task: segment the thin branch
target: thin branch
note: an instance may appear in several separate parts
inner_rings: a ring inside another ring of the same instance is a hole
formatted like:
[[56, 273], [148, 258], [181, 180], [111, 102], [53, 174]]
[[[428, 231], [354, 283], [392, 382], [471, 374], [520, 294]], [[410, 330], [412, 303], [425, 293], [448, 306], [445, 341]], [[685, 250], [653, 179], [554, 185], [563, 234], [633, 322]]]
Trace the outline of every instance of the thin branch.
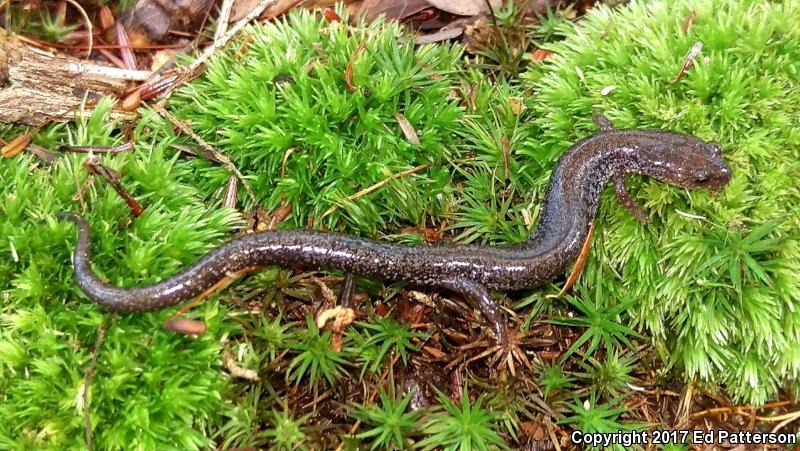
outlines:
[[100, 351], [105, 340], [105, 333], [112, 318], [100, 324], [97, 331], [97, 336], [91, 362], [85, 374], [84, 387], [82, 394], [82, 398], [84, 421], [85, 434], [87, 450], [92, 451], [93, 447], [91, 423], [89, 400], [89, 391], [94, 377], [95, 371], [99, 357]]
[[79, 12], [83, 18], [86, 23], [88, 39], [87, 58], [91, 55], [93, 43], [93, 28], [92, 23], [88, 16], [86, 12], [81, 5], [74, 0], [65, 0], [69, 3], [75, 7]]
[[215, 31], [214, 37], [214, 41], [220, 40], [227, 30], [229, 24], [231, 11], [232, 10], [233, 0], [223, 0], [222, 4], [220, 8], [220, 12], [217, 23], [217, 27]]
[[[383, 187], [392, 181], [424, 170], [430, 167], [432, 163], [426, 163], [415, 167], [392, 175], [381, 181], [354, 194], [347, 197], [346, 200], [351, 201], [369, 194]], [[338, 205], [334, 205], [327, 210], [322, 216], [323, 219], [334, 212], [339, 208]]]
[[[743, 411], [752, 410], [753, 406], [745, 405], [738, 406], [727, 406], [707, 409], [693, 413], [689, 416], [690, 419], [694, 419], [700, 417], [725, 413], [740, 413]], [[788, 405], [793, 402], [787, 400], [785, 401], [781, 401], [765, 404], [761, 409], [769, 409], [776, 408]]]
[[200, 56], [187, 66], [190, 71], [195, 71], [202, 65], [218, 50], [226, 45], [251, 21], [257, 18], [268, 7], [275, 3], [278, 0], [262, 0], [258, 5], [232, 27], [227, 32], [205, 49]]
[[205, 141], [183, 122], [179, 120], [161, 106], [156, 104], [151, 104], [150, 108], [166, 119], [183, 133], [195, 141], [201, 148], [210, 153], [224, 165], [228, 171], [233, 173], [240, 180], [253, 204], [257, 204], [257, 200], [249, 183], [228, 157], [218, 151]]
[[800, 412], [794, 412], [794, 414], [793, 415], [788, 417], [773, 428], [771, 432], [775, 433], [781, 429], [788, 424], [800, 418]]

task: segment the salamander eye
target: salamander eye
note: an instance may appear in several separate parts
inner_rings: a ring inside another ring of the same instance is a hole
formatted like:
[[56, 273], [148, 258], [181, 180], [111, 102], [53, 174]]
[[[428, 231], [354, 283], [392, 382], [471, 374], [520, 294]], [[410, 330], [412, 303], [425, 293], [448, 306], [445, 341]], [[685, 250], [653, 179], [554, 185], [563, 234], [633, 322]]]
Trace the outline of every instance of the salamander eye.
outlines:
[[718, 157], [722, 157], [722, 147], [717, 143], [715, 142], [711, 142], [707, 144], [708, 151], [709, 150], [710, 150], [712, 154]]
[[702, 185], [706, 183], [710, 181], [711, 175], [708, 171], [698, 171], [692, 175], [693, 180], [695, 184]]

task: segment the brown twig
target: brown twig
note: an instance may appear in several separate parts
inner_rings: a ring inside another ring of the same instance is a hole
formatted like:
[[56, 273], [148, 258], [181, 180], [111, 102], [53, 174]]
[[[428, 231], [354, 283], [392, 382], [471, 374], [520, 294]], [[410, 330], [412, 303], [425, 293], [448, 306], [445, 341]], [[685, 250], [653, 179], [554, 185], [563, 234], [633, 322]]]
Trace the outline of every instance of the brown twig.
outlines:
[[[743, 411], [748, 411], [753, 409], [753, 406], [747, 405], [741, 405], [737, 406], [726, 406], [707, 409], [693, 413], [687, 418], [694, 419], [705, 416], [729, 413], [739, 413]], [[761, 409], [769, 409], [781, 407], [792, 404], [792, 401], [785, 400], [766, 404]]]
[[218, 39], [217, 39], [208, 47], [203, 51], [201, 55], [188, 65], [189, 70], [195, 71], [209, 59], [217, 50], [226, 45], [251, 21], [257, 18], [268, 7], [275, 3], [278, 0], [263, 0], [244, 17], [240, 20]]
[[223, 0], [220, 7], [220, 11], [217, 22], [217, 27], [215, 31], [214, 37], [214, 41], [220, 40], [227, 30], [230, 19], [231, 10], [234, 2], [233, 0]]
[[119, 146], [79, 146], [63, 145], [56, 148], [60, 152], [89, 153], [97, 154], [101, 153], [118, 154], [127, 152], [133, 149], [133, 143], [125, 143]]
[[75, 7], [79, 12], [83, 18], [86, 23], [88, 44], [87, 47], [87, 58], [91, 56], [93, 41], [92, 23], [88, 16], [86, 12], [81, 5], [74, 0], [65, 0], [69, 3]]
[[364, 41], [361, 41], [354, 52], [350, 57], [348, 61], [345, 69], [344, 80], [347, 90], [351, 93], [355, 92], [357, 88], [352, 81], [354, 73], [353, 66], [355, 62], [366, 49], [366, 45]]
[[[424, 170], [430, 167], [432, 163], [426, 163], [415, 167], [392, 175], [381, 181], [354, 194], [347, 197], [345, 201], [352, 201], [369, 194], [383, 187], [392, 181]], [[322, 216], [323, 219], [334, 212], [339, 208], [338, 205], [334, 205], [327, 210]]]
[[87, 450], [92, 451], [93, 447], [92, 436], [91, 422], [89, 404], [89, 391], [94, 377], [95, 371], [99, 357], [100, 351], [104, 342], [107, 328], [110, 322], [114, 318], [112, 317], [100, 324], [98, 328], [95, 346], [90, 364], [86, 371], [83, 390], [81, 398], [83, 405], [84, 425]]
[[150, 104], [150, 108], [169, 121], [175, 127], [195, 141], [201, 148], [210, 153], [225, 166], [228, 171], [234, 174], [240, 180], [253, 204], [257, 204], [257, 200], [253, 192], [249, 183], [228, 157], [215, 149], [198, 135], [188, 126], [184, 123], [176, 118], [164, 108], [157, 104]]
[[123, 198], [130, 208], [135, 217], [140, 217], [144, 209], [136, 200], [122, 185], [119, 181], [120, 177], [119, 173], [110, 169], [103, 165], [97, 157], [91, 156], [84, 161], [84, 167], [91, 173], [100, 176], [109, 183], [116, 192]]

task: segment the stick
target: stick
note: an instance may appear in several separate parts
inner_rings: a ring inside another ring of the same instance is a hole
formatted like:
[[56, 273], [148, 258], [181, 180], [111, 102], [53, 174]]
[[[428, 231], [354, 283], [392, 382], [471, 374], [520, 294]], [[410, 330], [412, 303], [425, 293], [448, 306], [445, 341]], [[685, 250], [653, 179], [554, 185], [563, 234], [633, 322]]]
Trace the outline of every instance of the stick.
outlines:
[[86, 442], [88, 451], [93, 451], [91, 423], [88, 394], [92, 382], [99, 357], [100, 351], [105, 339], [105, 335], [108, 325], [108, 321], [104, 321], [98, 328], [96, 340], [91, 362], [86, 372], [84, 384], [84, 390], [82, 394], [85, 434]]
[[[430, 167], [432, 163], [426, 163], [410, 169], [394, 174], [383, 180], [354, 194], [347, 197], [346, 200], [351, 201], [357, 199], [373, 192], [381, 188], [396, 179], [422, 171]], [[327, 210], [322, 216], [323, 219], [338, 209], [338, 205], [334, 205]]]
[[172, 125], [176, 127], [182, 132], [194, 140], [200, 147], [214, 155], [215, 158], [222, 162], [228, 171], [233, 173], [242, 183], [251, 201], [257, 205], [257, 200], [253, 192], [249, 183], [228, 157], [215, 149], [198, 135], [188, 126], [184, 123], [176, 118], [159, 104], [151, 104], [150, 108], [169, 121]]

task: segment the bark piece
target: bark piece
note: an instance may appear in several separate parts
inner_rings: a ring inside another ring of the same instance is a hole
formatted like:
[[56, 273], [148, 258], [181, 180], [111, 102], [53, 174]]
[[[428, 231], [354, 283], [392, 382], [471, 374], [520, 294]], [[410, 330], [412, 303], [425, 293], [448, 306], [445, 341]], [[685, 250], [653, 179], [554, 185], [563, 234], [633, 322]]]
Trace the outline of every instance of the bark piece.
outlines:
[[74, 119], [75, 112], [79, 111], [85, 96], [87, 112], [101, 98], [109, 95], [118, 96], [127, 89], [129, 80], [144, 80], [150, 72], [124, 70], [109, 66], [95, 64], [27, 45], [18, 38], [0, 29], [0, 94], [0, 122], [29, 124], [39, 126], [48, 122]]

